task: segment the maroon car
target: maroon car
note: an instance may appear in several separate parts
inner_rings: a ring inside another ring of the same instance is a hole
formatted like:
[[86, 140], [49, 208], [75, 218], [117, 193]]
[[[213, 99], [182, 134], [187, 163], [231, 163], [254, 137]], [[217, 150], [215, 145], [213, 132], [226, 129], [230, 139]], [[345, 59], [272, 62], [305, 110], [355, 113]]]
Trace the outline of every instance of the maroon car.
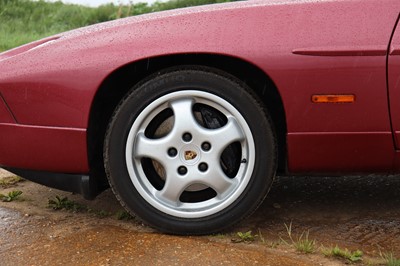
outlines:
[[400, 172], [400, 47], [400, 0], [267, 0], [228, 3], [149, 14], [96, 25], [64, 33], [31, 43], [0, 54], [0, 166], [31, 180], [57, 188], [81, 193], [86, 198], [92, 198], [109, 186], [124, 207], [150, 225], [164, 232], [180, 234], [200, 234], [216, 232], [229, 227], [252, 213], [266, 196], [275, 174], [335, 174]]

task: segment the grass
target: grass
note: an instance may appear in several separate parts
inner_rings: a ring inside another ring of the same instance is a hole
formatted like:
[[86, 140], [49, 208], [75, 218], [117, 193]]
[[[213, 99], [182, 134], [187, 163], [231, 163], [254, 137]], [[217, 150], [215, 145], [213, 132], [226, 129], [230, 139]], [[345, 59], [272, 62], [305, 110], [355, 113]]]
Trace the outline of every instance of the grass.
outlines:
[[23, 194], [23, 192], [18, 190], [13, 190], [15, 191], [11, 191], [7, 194], [6, 195], [0, 194], [0, 200], [4, 202], [10, 202], [15, 200], [18, 199], [21, 194]]
[[265, 245], [269, 247], [274, 249], [278, 247], [281, 243], [280, 241], [267, 241], [263, 235], [260, 228], [258, 230], [258, 235], [255, 235], [258, 237], [260, 242]]
[[88, 7], [80, 5], [70, 4], [64, 4], [60, 2], [46, 2], [42, 0], [37, 1], [23, 0], [0, 0], [0, 37], [0, 52], [47, 36], [84, 26], [130, 16], [159, 11], [191, 6], [223, 2], [228, 2], [228, 0], [175, 0], [163, 3], [157, 2], [151, 5], [144, 3], [140, 3], [128, 5], [118, 5], [110, 4], [102, 5], [97, 8]]
[[264, 245], [266, 242], [266, 241], [259, 227], [258, 231], [258, 235], [260, 240]]
[[336, 247], [325, 249], [322, 252], [325, 256], [332, 257], [340, 258], [346, 260], [346, 261], [351, 263], [360, 262], [362, 261], [363, 252], [359, 250], [353, 251], [348, 250], [347, 248], [343, 249], [337, 246], [334, 246]]
[[[315, 239], [309, 239], [309, 231], [303, 231], [300, 235], [296, 237], [293, 235], [292, 228], [292, 224], [291, 222], [288, 226], [285, 222], [285, 227], [290, 241], [293, 246], [298, 251], [306, 254], [313, 253], [316, 249], [316, 243]], [[282, 238], [280, 239], [286, 244], [290, 245], [290, 243], [289, 243]]]
[[400, 266], [400, 259], [395, 257], [392, 252], [388, 252], [390, 253], [381, 253], [381, 257], [384, 261], [385, 264], [383, 265], [390, 266]]

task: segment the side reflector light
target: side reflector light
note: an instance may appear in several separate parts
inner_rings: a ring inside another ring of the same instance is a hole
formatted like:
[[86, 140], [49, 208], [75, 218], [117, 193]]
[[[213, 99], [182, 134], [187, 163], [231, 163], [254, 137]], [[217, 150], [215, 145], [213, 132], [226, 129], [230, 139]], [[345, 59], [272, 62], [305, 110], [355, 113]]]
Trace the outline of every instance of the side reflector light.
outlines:
[[339, 95], [332, 94], [328, 95], [312, 95], [312, 102], [315, 103], [354, 103], [355, 101], [355, 95]]

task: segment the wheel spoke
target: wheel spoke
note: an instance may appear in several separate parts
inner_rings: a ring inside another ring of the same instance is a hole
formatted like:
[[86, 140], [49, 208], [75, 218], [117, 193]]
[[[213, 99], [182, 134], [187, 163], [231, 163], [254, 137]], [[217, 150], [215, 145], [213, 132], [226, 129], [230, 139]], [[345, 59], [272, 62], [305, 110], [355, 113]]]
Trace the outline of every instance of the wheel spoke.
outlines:
[[181, 134], [189, 129], [191, 129], [200, 128], [193, 114], [192, 107], [194, 102], [193, 99], [187, 98], [189, 99], [176, 100], [170, 103], [170, 105], [173, 111], [174, 115], [173, 135], [174, 134]]
[[134, 148], [134, 157], [146, 157], [157, 160], [157, 161], [162, 162], [164, 161], [166, 157], [167, 151], [164, 150], [163, 147], [167, 147], [168, 141], [167, 137], [166, 137], [159, 139], [150, 139], [145, 136], [144, 133], [139, 133], [136, 140]]
[[162, 201], [166, 201], [175, 206], [179, 205], [179, 199], [182, 193], [189, 184], [185, 180], [185, 178], [179, 178], [178, 176], [174, 175], [168, 175], [167, 173], [167, 176], [165, 184], [162, 190], [161, 191], [157, 191], [155, 196]]
[[202, 180], [202, 182], [214, 189], [217, 193], [219, 197], [223, 197], [226, 193], [230, 191], [235, 187], [237, 183], [237, 179], [231, 179], [226, 176], [223, 172], [220, 167], [216, 166], [217, 167], [213, 167], [207, 175], [207, 177]]
[[235, 118], [231, 117], [228, 120], [227, 124], [221, 128], [216, 129], [212, 130], [207, 130], [207, 131], [206, 135], [212, 140], [213, 144], [212, 144], [215, 149], [219, 151], [220, 155], [224, 149], [230, 144], [236, 141], [240, 141], [244, 139], [245, 139], [245, 137], [238, 123]]

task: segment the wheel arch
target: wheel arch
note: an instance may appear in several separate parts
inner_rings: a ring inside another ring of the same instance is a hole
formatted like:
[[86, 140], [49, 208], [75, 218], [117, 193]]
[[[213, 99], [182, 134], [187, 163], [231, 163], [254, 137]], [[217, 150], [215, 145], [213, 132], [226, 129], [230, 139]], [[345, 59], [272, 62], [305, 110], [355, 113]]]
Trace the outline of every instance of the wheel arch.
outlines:
[[143, 79], [152, 74], [165, 68], [182, 65], [195, 65], [211, 67], [224, 71], [238, 78], [247, 84], [258, 95], [265, 105], [272, 119], [277, 134], [278, 144], [278, 172], [283, 174], [286, 170], [286, 119], [282, 100], [277, 88], [269, 76], [256, 66], [240, 59], [228, 56], [207, 54], [182, 54], [157, 57], [140, 60], [124, 66], [116, 70], [105, 79], [99, 88], [93, 100], [90, 112], [87, 135], [88, 154], [88, 158], [90, 169], [90, 175], [96, 179], [106, 180], [105, 172], [103, 164], [103, 146], [106, 129], [111, 116], [115, 108], [130, 88]]

